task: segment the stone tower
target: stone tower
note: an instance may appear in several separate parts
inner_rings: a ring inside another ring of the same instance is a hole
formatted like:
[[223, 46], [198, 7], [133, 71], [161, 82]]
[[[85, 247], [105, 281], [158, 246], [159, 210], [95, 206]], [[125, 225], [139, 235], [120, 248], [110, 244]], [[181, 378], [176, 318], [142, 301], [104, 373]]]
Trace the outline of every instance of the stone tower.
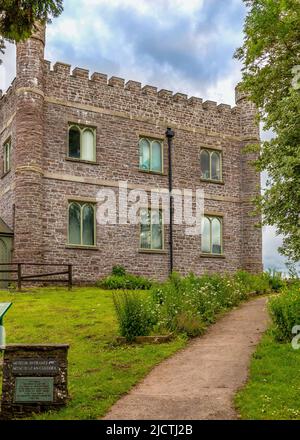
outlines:
[[45, 25], [39, 24], [30, 39], [17, 44], [16, 77], [16, 134], [15, 157], [15, 222], [14, 226], [15, 238], [15, 250], [14, 257], [15, 261], [23, 261], [28, 262], [29, 254], [31, 262], [37, 263], [42, 261], [43, 256], [42, 215], [43, 189], [42, 183], [44, 122], [44, 58], [45, 36]]
[[240, 91], [238, 85], [236, 88], [236, 103], [240, 110], [240, 115], [241, 133], [242, 141], [241, 146], [242, 150], [241, 155], [241, 173], [242, 201], [241, 205], [242, 215], [242, 258], [243, 262], [242, 266], [244, 269], [254, 273], [262, 271], [262, 229], [256, 226], [260, 220], [260, 216], [253, 215], [254, 205], [252, 201], [255, 196], [259, 194], [260, 188], [260, 175], [251, 163], [257, 158], [257, 154], [243, 151], [247, 146], [260, 143], [259, 125], [256, 119], [257, 110], [254, 104], [248, 99], [246, 94]]

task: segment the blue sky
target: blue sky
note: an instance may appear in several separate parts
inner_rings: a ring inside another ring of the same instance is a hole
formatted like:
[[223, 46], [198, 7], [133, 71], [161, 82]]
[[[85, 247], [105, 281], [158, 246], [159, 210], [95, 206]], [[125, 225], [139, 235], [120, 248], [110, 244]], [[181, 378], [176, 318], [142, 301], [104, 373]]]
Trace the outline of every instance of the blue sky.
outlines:
[[[243, 38], [242, 29], [246, 10], [242, 0], [64, 0], [65, 8], [63, 14], [47, 27], [46, 59], [53, 61], [63, 61], [79, 67], [89, 68], [91, 72], [96, 71], [139, 81], [143, 83], [204, 98], [234, 105], [234, 88], [241, 76], [239, 63], [232, 58], [234, 51], [241, 43]], [[266, 267], [284, 268], [284, 260], [276, 251], [281, 242], [273, 228], [264, 228], [264, 261]], [[8, 45], [3, 64], [0, 68], [0, 88], [5, 90], [15, 75], [15, 53], [13, 45]]]

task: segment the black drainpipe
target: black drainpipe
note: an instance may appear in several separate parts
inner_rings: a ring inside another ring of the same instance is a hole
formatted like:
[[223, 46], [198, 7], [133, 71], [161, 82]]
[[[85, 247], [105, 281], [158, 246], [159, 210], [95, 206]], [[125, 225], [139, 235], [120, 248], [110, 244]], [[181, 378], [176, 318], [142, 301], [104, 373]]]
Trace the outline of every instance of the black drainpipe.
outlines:
[[170, 260], [170, 274], [172, 274], [173, 270], [173, 215], [173, 208], [174, 202], [172, 192], [173, 188], [172, 169], [172, 144], [175, 133], [171, 128], [167, 128], [166, 135], [166, 136], [168, 140], [168, 154], [169, 176], [169, 187], [170, 207], [170, 211], [169, 216], [170, 214], [169, 236]]

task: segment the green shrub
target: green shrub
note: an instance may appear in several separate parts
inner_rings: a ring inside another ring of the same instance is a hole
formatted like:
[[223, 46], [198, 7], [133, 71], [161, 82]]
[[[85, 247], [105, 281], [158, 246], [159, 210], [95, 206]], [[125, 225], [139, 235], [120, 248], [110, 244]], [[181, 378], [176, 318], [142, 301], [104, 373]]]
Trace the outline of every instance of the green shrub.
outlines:
[[[269, 290], [269, 278], [264, 274], [254, 275], [241, 271], [233, 276], [216, 274], [210, 275], [206, 274], [199, 277], [191, 274], [184, 278], [174, 272], [165, 283], [152, 285], [151, 294], [151, 306], [149, 310], [149, 297], [140, 296], [138, 304], [139, 310], [147, 311], [147, 317], [151, 316], [150, 320], [144, 316], [143, 322], [149, 322], [143, 328], [140, 315], [132, 312], [134, 300], [130, 297], [124, 303], [124, 320], [127, 328], [131, 327], [129, 323], [132, 318], [134, 328], [138, 327], [140, 336], [144, 332], [155, 331], [159, 333], [171, 332], [178, 333], [184, 333], [189, 336], [196, 336], [201, 334], [208, 325], [214, 322], [219, 314], [238, 305], [242, 301], [247, 299], [249, 292], [265, 292]], [[122, 276], [113, 275], [101, 281], [101, 286], [110, 289], [147, 289], [151, 288], [151, 282], [144, 278], [126, 274]], [[120, 306], [117, 312], [120, 317]], [[122, 330], [124, 335], [126, 330]]]
[[112, 268], [112, 275], [120, 276], [124, 276], [126, 275], [126, 271], [124, 267], [120, 265], [117, 265]]
[[123, 289], [124, 290], [149, 290], [152, 286], [152, 282], [149, 280], [143, 277], [130, 274], [123, 275], [111, 275], [97, 282], [96, 286], [104, 289], [113, 290]]
[[119, 325], [120, 334], [129, 341], [133, 341], [136, 336], [148, 336], [156, 322], [155, 313], [152, 314], [150, 302], [136, 293], [123, 292], [118, 294], [116, 292], [113, 296], [113, 299], [118, 321]]
[[189, 313], [185, 311], [180, 313], [176, 316], [176, 332], [179, 333], [184, 333], [189, 337], [194, 337], [199, 336], [205, 332], [206, 326], [201, 320], [198, 316], [194, 316], [190, 313]]
[[268, 272], [265, 273], [266, 278], [268, 279], [269, 285], [271, 289], [278, 292], [279, 291], [284, 287], [285, 283], [285, 281], [282, 276], [282, 273], [277, 271], [274, 268], [273, 270], [269, 269]]
[[298, 284], [288, 287], [283, 290], [281, 294], [273, 298], [269, 302], [269, 309], [270, 313], [273, 323], [273, 332], [274, 336], [277, 341], [291, 341], [292, 337], [293, 337], [292, 332], [293, 327], [300, 324], [300, 293], [299, 282]]
[[205, 326], [214, 322], [218, 313], [238, 305], [240, 301], [244, 300], [247, 296], [241, 287], [240, 283], [228, 275], [222, 276], [218, 274], [210, 275], [204, 275], [197, 278], [193, 273], [183, 279], [176, 273], [170, 277], [168, 281], [158, 287], [152, 289], [153, 300], [159, 305], [159, 322], [161, 326], [171, 331], [180, 332], [185, 332], [190, 336], [202, 333]]
[[269, 291], [271, 287], [270, 285], [269, 276], [267, 273], [256, 274], [252, 274], [241, 270], [237, 272], [234, 277], [239, 283], [244, 292], [248, 293], [252, 292], [261, 293], [265, 293]]

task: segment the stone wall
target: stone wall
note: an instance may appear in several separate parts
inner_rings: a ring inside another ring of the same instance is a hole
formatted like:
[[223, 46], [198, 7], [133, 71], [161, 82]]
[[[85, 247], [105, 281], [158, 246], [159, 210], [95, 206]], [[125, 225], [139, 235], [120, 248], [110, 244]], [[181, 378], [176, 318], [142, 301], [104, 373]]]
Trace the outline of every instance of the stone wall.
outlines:
[[[4, 164], [3, 157], [4, 149], [3, 147], [7, 140], [11, 139], [12, 146], [16, 144], [16, 128], [15, 124], [16, 104], [16, 81], [14, 81], [6, 93], [0, 100], [0, 178], [0, 215], [10, 228], [14, 228], [14, 208], [13, 210], [15, 195], [14, 197], [15, 177], [14, 166], [8, 174], [4, 175]], [[12, 150], [12, 162], [14, 165], [15, 159], [15, 147]]]
[[[75, 280], [89, 283], [110, 272], [113, 264], [122, 264], [131, 271], [161, 279], [168, 275], [169, 257], [168, 252], [168, 226], [165, 227], [165, 251], [158, 253], [140, 253], [138, 230], [135, 226], [97, 226], [97, 248], [92, 250], [82, 249], [69, 249], [67, 245], [67, 203], [70, 198], [95, 198], [100, 188], [110, 187], [116, 190], [119, 180], [128, 180], [128, 186], [148, 189], [168, 186], [168, 165], [165, 132], [168, 125], [175, 130], [173, 162], [173, 187], [181, 189], [203, 188], [205, 192], [205, 211], [224, 215], [224, 257], [204, 257], [200, 255], [200, 237], [186, 237], [182, 226], [174, 227], [174, 268], [184, 274], [192, 270], [199, 274], [208, 271], [233, 271], [240, 268], [251, 270], [261, 269], [261, 231], [254, 228], [254, 220], [248, 216], [252, 208], [250, 199], [259, 192], [259, 177], [251, 168], [242, 150], [245, 145], [258, 136], [258, 128], [254, 121], [255, 110], [237, 95], [237, 108], [208, 101], [165, 90], [158, 90], [154, 87], [114, 77], [110, 78], [100, 73], [89, 74], [86, 69], [76, 68], [71, 73], [69, 64], [57, 63], [52, 68], [49, 62], [43, 60], [44, 39], [42, 29], [36, 36], [18, 47], [18, 92], [16, 124], [17, 134], [14, 169], [18, 169], [15, 179], [16, 191], [16, 246], [15, 257], [35, 261], [74, 263]], [[67, 159], [67, 130], [70, 122], [96, 127], [96, 164], [91, 164]], [[164, 169], [162, 175], [140, 172], [139, 167], [139, 137], [144, 135], [164, 139]], [[200, 181], [200, 151], [203, 147], [220, 149], [223, 156], [223, 184]], [[5, 217], [5, 202], [0, 202], [0, 216]], [[31, 120], [32, 129], [26, 129]]]

